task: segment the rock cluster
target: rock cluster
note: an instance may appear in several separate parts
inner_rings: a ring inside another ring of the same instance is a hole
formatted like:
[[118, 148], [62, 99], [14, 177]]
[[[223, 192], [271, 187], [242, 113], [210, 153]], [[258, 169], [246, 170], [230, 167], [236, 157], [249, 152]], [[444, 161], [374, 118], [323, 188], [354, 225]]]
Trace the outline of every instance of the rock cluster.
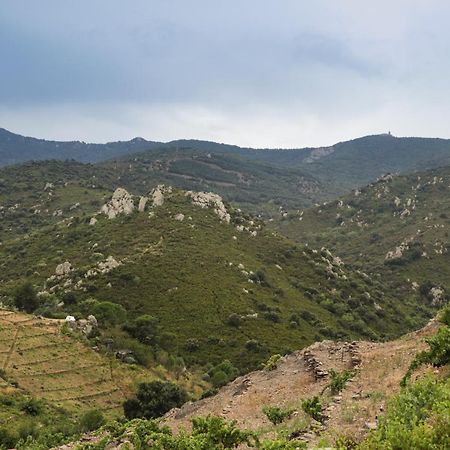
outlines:
[[74, 270], [70, 262], [66, 261], [66, 262], [59, 264], [56, 266], [55, 273], [56, 277], [63, 277], [67, 275]]
[[103, 213], [110, 219], [114, 218], [120, 214], [130, 214], [134, 211], [135, 207], [134, 202], [132, 197], [127, 190], [121, 188], [117, 188], [113, 194], [112, 198], [109, 202], [102, 206], [101, 211]]
[[155, 207], [161, 206], [164, 204], [165, 198], [165, 194], [170, 194], [172, 191], [172, 186], [158, 185], [153, 190], [150, 195], [151, 195], [154, 208]]
[[97, 319], [92, 315], [90, 315], [85, 319], [76, 320], [74, 316], [66, 316], [65, 322], [70, 330], [77, 331], [88, 337], [93, 333], [93, 331], [97, 329], [98, 325]]
[[201, 207], [202, 208], [213, 207], [215, 212], [223, 222], [230, 223], [231, 217], [226, 208], [221, 197], [217, 194], [209, 192], [197, 192], [189, 191], [184, 195], [191, 197], [193, 204]]
[[306, 349], [303, 354], [303, 358], [306, 364], [307, 370], [312, 371], [313, 375], [316, 380], [322, 379], [328, 375], [328, 372], [322, 368], [322, 362], [317, 359], [310, 349]]

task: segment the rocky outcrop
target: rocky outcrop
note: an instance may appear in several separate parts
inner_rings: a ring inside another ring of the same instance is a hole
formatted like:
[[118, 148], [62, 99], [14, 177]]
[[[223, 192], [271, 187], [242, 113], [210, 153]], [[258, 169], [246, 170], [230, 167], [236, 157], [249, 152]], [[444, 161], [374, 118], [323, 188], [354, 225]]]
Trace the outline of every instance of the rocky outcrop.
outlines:
[[206, 208], [210, 207], [214, 208], [214, 212], [219, 216], [220, 220], [229, 223], [231, 219], [230, 215], [226, 209], [222, 197], [217, 194], [210, 192], [198, 192], [188, 191], [185, 195], [191, 198], [193, 204], [201, 207], [202, 208]]
[[59, 264], [57, 266], [55, 270], [55, 275], [58, 277], [63, 277], [67, 275], [74, 270], [70, 262], [66, 261], [66, 262]]
[[432, 300], [432, 305], [435, 306], [440, 306], [444, 303], [445, 299], [445, 292], [443, 288], [439, 287], [433, 287], [430, 289], [430, 293]]
[[130, 214], [134, 211], [135, 207], [134, 202], [132, 197], [127, 190], [121, 188], [117, 188], [113, 194], [112, 198], [109, 202], [102, 206], [101, 211], [103, 213], [109, 218], [107, 219], [112, 219], [121, 214]]
[[170, 194], [172, 191], [172, 186], [158, 185], [153, 190], [150, 195], [151, 195], [152, 200], [154, 208], [155, 207], [162, 206], [164, 203], [166, 194]]
[[138, 207], [138, 211], [140, 212], [144, 212], [145, 210], [146, 205], [149, 199], [149, 198], [145, 196], [141, 196], [139, 202]]

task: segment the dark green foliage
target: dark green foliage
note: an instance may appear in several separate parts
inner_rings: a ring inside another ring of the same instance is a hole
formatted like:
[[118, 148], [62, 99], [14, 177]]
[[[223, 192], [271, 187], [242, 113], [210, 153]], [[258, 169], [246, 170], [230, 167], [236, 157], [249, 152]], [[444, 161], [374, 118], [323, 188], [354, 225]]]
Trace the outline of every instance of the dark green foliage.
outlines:
[[310, 399], [307, 399], [302, 402], [302, 407], [303, 411], [314, 419], [320, 422], [323, 420], [323, 409], [321, 401], [319, 396], [315, 396]]
[[187, 393], [181, 388], [175, 384], [170, 382], [154, 381], [155, 382], [143, 383], [140, 384], [135, 398], [129, 399], [124, 402], [124, 411], [125, 415], [128, 419], [139, 418], [148, 418], [146, 419], [156, 418], [161, 416], [171, 409], [180, 406], [187, 401]]
[[450, 416], [449, 412], [450, 392], [450, 378], [439, 381], [430, 376], [411, 385], [408, 385], [403, 391], [389, 401], [386, 414], [380, 418], [378, 428], [369, 435], [368, 439], [359, 446], [362, 450], [395, 449], [415, 449], [420, 450], [437, 449], [442, 450], [450, 448]]
[[227, 324], [234, 327], [238, 327], [241, 323], [241, 318], [238, 314], [234, 313], [233, 313], [229, 315], [227, 319]]
[[30, 282], [25, 282], [16, 289], [14, 293], [14, 303], [17, 308], [26, 312], [30, 313], [34, 311], [39, 305], [39, 299], [35, 290], [33, 286]]
[[73, 305], [77, 303], [77, 298], [76, 293], [68, 291], [70, 292], [65, 292], [61, 297], [61, 299], [64, 303], [66, 305]]
[[425, 339], [430, 348], [417, 354], [410, 366], [407, 373], [402, 381], [402, 386], [406, 385], [414, 370], [424, 365], [429, 364], [436, 367], [440, 367], [449, 364], [450, 360], [450, 326], [442, 326], [433, 337]]
[[101, 410], [97, 409], [92, 409], [85, 412], [81, 417], [79, 422], [80, 432], [87, 432], [95, 430], [105, 424], [106, 420]]
[[236, 378], [239, 374], [239, 370], [235, 367], [233, 365], [229, 360], [224, 360], [223, 362], [211, 368], [208, 372], [211, 382], [215, 388], [221, 387]]
[[266, 406], [264, 407], [263, 408], [263, 412], [271, 422], [275, 425], [282, 423], [283, 421], [291, 416], [294, 411], [293, 409], [283, 409], [279, 407], [276, 407]]
[[94, 304], [92, 308], [91, 314], [95, 316], [99, 323], [99, 326], [103, 326], [114, 325], [118, 324], [123, 323], [126, 319], [127, 314], [125, 309], [119, 304], [114, 303], [107, 301], [103, 301]]
[[124, 329], [133, 337], [145, 344], [150, 345], [154, 345], [158, 344], [159, 340], [160, 333], [159, 324], [157, 319], [149, 315], [144, 315], [138, 317], [129, 323], [124, 325]]
[[32, 399], [27, 399], [23, 404], [21, 410], [25, 413], [32, 416], [36, 416], [40, 414], [42, 411], [42, 406], [41, 402], [35, 399], [31, 398]]

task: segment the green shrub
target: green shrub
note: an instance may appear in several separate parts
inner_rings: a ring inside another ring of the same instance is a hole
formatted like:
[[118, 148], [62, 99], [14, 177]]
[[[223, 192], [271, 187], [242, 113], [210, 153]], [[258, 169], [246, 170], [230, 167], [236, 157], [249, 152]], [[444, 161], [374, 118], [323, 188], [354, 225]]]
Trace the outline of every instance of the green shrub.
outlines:
[[234, 327], [239, 327], [239, 326], [241, 323], [241, 318], [238, 314], [234, 313], [233, 313], [229, 315], [227, 319], [227, 324]]
[[215, 388], [221, 387], [236, 378], [239, 374], [239, 370], [228, 360], [224, 360], [224, 361], [215, 366], [211, 368], [208, 372], [211, 382]]
[[93, 305], [92, 309], [93, 310], [89, 313], [94, 315], [98, 321], [100, 326], [111, 325], [116, 325], [124, 322], [127, 314], [125, 309], [121, 305], [111, 302], [105, 301], [103, 302], [99, 302]]
[[143, 315], [138, 317], [128, 324], [124, 325], [124, 330], [128, 332], [131, 336], [135, 338], [141, 342], [148, 345], [156, 345], [158, 342], [158, 337], [160, 332], [158, 319], [154, 318], [153, 316], [147, 315]]
[[181, 388], [175, 384], [170, 382], [155, 381], [153, 382], [139, 384], [137, 393], [135, 398], [126, 400], [123, 405], [125, 415], [128, 419], [141, 418], [146, 418], [148, 419], [160, 417], [171, 409], [180, 406], [187, 401], [187, 393]]
[[265, 406], [262, 411], [273, 424], [276, 425], [281, 423], [286, 419], [290, 417], [294, 411], [293, 409], [284, 409], [277, 407]]
[[404, 387], [414, 371], [415, 370], [423, 365], [428, 364], [436, 367], [440, 367], [449, 363], [450, 361], [450, 327], [446, 326], [440, 328], [435, 335], [425, 340], [428, 345], [429, 345], [430, 349], [418, 353], [412, 362], [401, 383]]
[[23, 404], [21, 408], [21, 410], [27, 414], [32, 416], [36, 416], [40, 414], [42, 411], [42, 403], [38, 400], [31, 398], [33, 399], [27, 399]]
[[14, 303], [17, 308], [26, 312], [31, 313], [38, 308], [40, 302], [36, 292], [33, 286], [30, 282], [26, 282], [15, 289], [13, 299], [14, 297]]
[[79, 427], [81, 432], [87, 432], [95, 430], [99, 428], [105, 424], [106, 420], [101, 410], [97, 409], [92, 409], [85, 412], [81, 417], [79, 423]]
[[419, 449], [423, 450], [434, 449], [448, 449], [450, 442], [450, 415], [449, 411], [450, 397], [450, 378], [440, 381], [429, 376], [407, 387], [399, 394], [389, 401], [385, 416], [380, 418], [377, 430], [371, 433], [366, 441], [361, 444], [359, 448], [368, 450], [389, 449]]
[[302, 407], [303, 411], [314, 419], [320, 422], [323, 420], [323, 409], [321, 401], [319, 396], [315, 396], [310, 399], [307, 399], [302, 402]]
[[329, 369], [328, 372], [331, 378], [331, 383], [327, 386], [330, 390], [333, 395], [337, 394], [343, 390], [347, 382], [355, 375], [355, 371], [351, 370], [345, 370], [339, 373], [333, 369]]
[[278, 354], [274, 354], [276, 355], [272, 355], [263, 366], [263, 369], [269, 371], [275, 370], [278, 367], [278, 363], [279, 361], [282, 357], [282, 355]]

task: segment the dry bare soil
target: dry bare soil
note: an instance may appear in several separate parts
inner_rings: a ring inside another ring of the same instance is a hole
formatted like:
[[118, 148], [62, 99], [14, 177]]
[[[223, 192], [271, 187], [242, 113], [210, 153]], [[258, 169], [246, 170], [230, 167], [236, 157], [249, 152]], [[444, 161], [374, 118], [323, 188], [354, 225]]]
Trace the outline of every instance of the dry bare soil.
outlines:
[[[426, 347], [423, 338], [435, 332], [438, 326], [435, 321], [431, 321], [425, 328], [407, 335], [397, 340], [385, 343], [357, 342], [348, 343], [328, 341], [323, 341], [281, 359], [275, 370], [270, 371], [264, 370], [256, 371], [237, 379], [220, 390], [216, 396], [184, 405], [181, 409], [173, 410], [166, 416], [166, 422], [172, 429], [188, 428], [191, 417], [212, 415], [221, 416], [229, 420], [236, 420], [240, 427], [257, 431], [262, 435], [274, 436], [276, 432], [281, 432], [285, 435], [306, 440], [311, 447], [325, 442], [333, 442], [337, 436], [348, 435], [361, 440], [370, 429], [376, 427], [377, 416], [386, 406], [387, 399], [400, 390], [400, 382], [415, 354]], [[355, 374], [340, 394], [332, 396], [328, 387], [330, 382], [329, 369], [334, 369], [338, 372], [347, 369], [355, 369]], [[303, 412], [301, 406], [302, 400], [310, 398], [316, 395], [322, 395], [325, 419], [322, 424], [311, 419]], [[273, 426], [262, 411], [263, 406], [275, 406], [285, 408], [291, 408], [295, 411], [290, 418], [280, 425]]]

